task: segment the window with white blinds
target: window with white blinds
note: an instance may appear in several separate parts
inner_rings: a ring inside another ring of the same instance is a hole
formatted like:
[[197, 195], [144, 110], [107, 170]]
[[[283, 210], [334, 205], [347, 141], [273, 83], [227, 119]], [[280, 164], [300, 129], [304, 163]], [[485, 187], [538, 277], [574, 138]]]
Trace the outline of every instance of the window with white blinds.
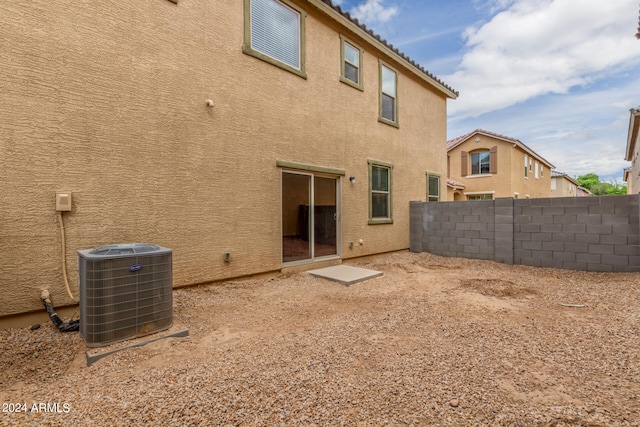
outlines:
[[296, 10], [277, 0], [250, 0], [250, 22], [251, 34], [250, 38], [251, 48], [298, 70], [302, 70], [301, 57], [301, 13]]

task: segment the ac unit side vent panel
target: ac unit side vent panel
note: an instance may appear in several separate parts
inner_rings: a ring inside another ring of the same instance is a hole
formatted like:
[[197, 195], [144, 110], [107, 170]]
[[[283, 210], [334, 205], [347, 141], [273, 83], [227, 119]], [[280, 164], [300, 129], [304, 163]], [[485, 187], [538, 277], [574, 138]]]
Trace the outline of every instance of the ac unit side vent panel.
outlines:
[[88, 347], [98, 347], [168, 329], [172, 323], [172, 249], [146, 244], [124, 244], [104, 246], [96, 249], [78, 251], [80, 294], [80, 331]]

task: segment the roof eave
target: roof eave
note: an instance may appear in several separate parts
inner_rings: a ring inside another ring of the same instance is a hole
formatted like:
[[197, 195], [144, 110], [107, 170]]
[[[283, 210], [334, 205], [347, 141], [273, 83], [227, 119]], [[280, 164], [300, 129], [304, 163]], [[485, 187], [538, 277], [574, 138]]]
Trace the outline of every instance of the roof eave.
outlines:
[[635, 148], [636, 141], [638, 140], [638, 134], [640, 130], [640, 109], [632, 108], [630, 111], [630, 116], [628, 136], [626, 151], [625, 160], [632, 161], [633, 157], [633, 152]]
[[442, 93], [447, 97], [454, 100], [458, 97], [458, 93], [437, 80], [428, 75], [425, 70], [418, 68], [417, 64], [413, 64], [396, 50], [392, 49], [373, 35], [373, 32], [367, 31], [343, 15], [323, 0], [306, 0], [341, 25], [347, 28], [361, 38], [379, 50], [387, 55], [407, 70]]
[[478, 129], [460, 137], [461, 139], [453, 145], [447, 149], [447, 153], [448, 152], [465, 142], [475, 135], [478, 134], [482, 135], [506, 142], [515, 146], [519, 146], [521, 149], [539, 160], [551, 169], [555, 169], [555, 166], [520, 141], [514, 138], [506, 137], [498, 134], [494, 134], [490, 132], [479, 129]]

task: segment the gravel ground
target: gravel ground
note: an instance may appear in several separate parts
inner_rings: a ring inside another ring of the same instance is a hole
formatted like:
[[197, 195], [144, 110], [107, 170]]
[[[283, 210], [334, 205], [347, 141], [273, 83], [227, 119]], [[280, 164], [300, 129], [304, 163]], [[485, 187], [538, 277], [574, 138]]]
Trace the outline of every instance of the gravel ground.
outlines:
[[[305, 273], [275, 275], [174, 291], [174, 330], [189, 328], [190, 337], [161, 339], [145, 346], [120, 351], [86, 367], [85, 344], [78, 333], [61, 334], [49, 323], [34, 331], [28, 328], [0, 331], [0, 425], [128, 426], [281, 425], [600, 426], [639, 426], [640, 418], [640, 273], [589, 273], [527, 267], [406, 252], [385, 255], [347, 262], [353, 265], [381, 270], [385, 276], [346, 287]], [[27, 412], [14, 412], [17, 404]]]

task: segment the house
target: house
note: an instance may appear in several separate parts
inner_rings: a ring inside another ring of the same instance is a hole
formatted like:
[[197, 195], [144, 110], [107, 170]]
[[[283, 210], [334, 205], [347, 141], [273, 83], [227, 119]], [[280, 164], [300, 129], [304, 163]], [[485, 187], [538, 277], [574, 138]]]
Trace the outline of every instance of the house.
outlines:
[[[409, 248], [409, 200], [439, 200], [446, 190], [446, 103], [458, 93], [327, 0], [245, 0], [241, 1], [157, 0], [83, 2], [34, 0], [0, 5], [0, 40], [5, 54], [0, 76], [4, 99], [0, 106], [0, 178], [4, 208], [0, 240], [0, 327], [28, 312], [41, 312], [40, 292], [47, 288], [56, 307], [74, 304], [65, 288], [63, 272], [67, 274], [71, 296], [78, 297], [77, 251], [115, 243], [147, 242], [172, 249], [174, 287], [210, 282], [267, 272], [340, 263], [344, 259]], [[57, 212], [56, 198], [68, 204]]]
[[632, 162], [631, 166], [628, 171], [625, 169], [624, 179], [627, 183], [627, 194], [633, 194], [640, 193], [640, 163], [638, 160], [638, 155], [640, 151], [640, 107], [630, 109], [630, 116], [626, 149], [625, 160]]
[[580, 197], [592, 195], [590, 191], [582, 186], [574, 179], [570, 177], [565, 173], [553, 170], [551, 172], [551, 193], [550, 197]]
[[492, 199], [503, 197], [523, 198], [550, 197], [552, 164], [517, 139], [480, 129], [447, 141], [448, 181], [448, 200], [469, 200]]
[[593, 196], [593, 193], [589, 190], [586, 188], [582, 186], [578, 186], [577, 188], [577, 192], [576, 197], [582, 197], [589, 196]]
[[623, 169], [623, 181], [626, 182], [627, 182], [627, 194], [634, 194], [630, 192], [632, 191], [630, 183], [631, 177], [631, 168], [629, 167], [627, 167]]
[[638, 28], [636, 33], [635, 36], [638, 39], [640, 39], [640, 15], [639, 17]]

